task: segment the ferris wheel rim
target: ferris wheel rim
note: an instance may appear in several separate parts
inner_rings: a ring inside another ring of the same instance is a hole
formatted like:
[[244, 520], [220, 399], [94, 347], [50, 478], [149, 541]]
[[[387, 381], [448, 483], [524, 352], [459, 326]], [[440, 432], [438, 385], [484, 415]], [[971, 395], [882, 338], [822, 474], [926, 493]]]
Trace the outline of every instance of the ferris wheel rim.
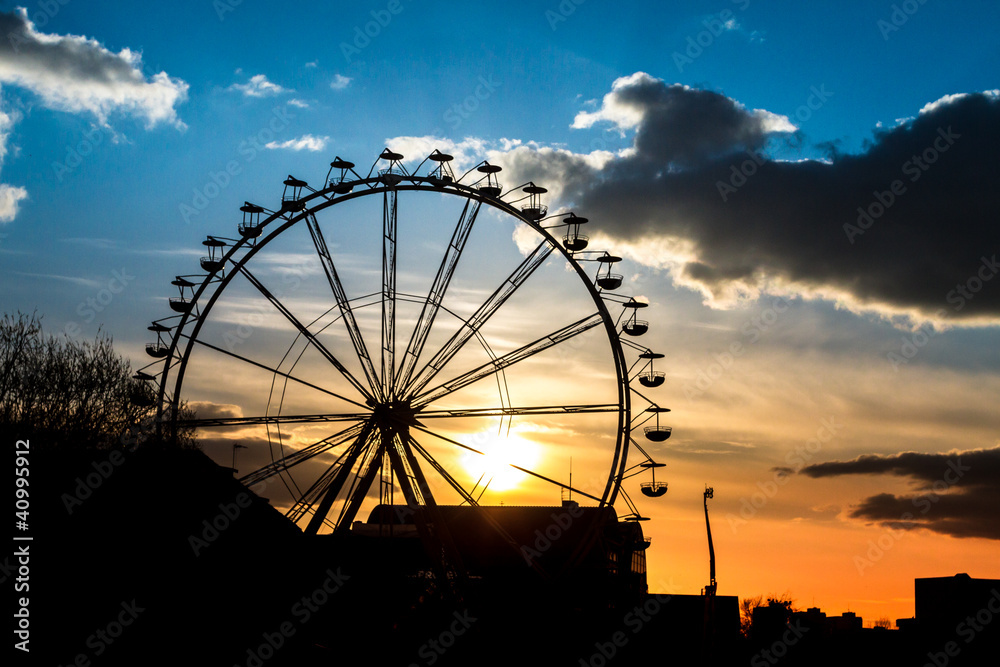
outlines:
[[[189, 361], [203, 324], [217, 301], [241, 269], [274, 240], [309, 217], [340, 203], [379, 194], [413, 191], [431, 192], [462, 197], [468, 202], [479, 202], [513, 217], [536, 232], [553, 250], [557, 250], [575, 271], [597, 308], [603, 322], [615, 363], [619, 411], [615, 450], [607, 481], [598, 506], [613, 505], [620, 489], [628, 456], [631, 406], [628, 370], [616, 325], [602, 295], [573, 254], [544, 227], [523, 214], [513, 205], [497, 197], [486, 196], [471, 186], [459, 183], [450, 183], [444, 188], [430, 177], [409, 175], [393, 185], [386, 184], [382, 177], [362, 178], [347, 182], [354, 187], [348, 194], [336, 194], [335, 188], [342, 186], [344, 181], [302, 197], [303, 207], [295, 212], [282, 209], [271, 212], [267, 219], [260, 223], [266, 234], [259, 239], [244, 236], [234, 241], [221, 259], [228, 270], [218, 280], [214, 271], [205, 276], [190, 297], [191, 308], [180, 316], [161, 378], [158, 400], [160, 417], [165, 414], [174, 426], [179, 420], [179, 402]], [[170, 369], [176, 369], [172, 395], [168, 397]], [[206, 292], [212, 284], [216, 285], [207, 300], [202, 302]], [[181, 338], [188, 339], [179, 350]], [[318, 201], [317, 205], [309, 207], [308, 202]]]

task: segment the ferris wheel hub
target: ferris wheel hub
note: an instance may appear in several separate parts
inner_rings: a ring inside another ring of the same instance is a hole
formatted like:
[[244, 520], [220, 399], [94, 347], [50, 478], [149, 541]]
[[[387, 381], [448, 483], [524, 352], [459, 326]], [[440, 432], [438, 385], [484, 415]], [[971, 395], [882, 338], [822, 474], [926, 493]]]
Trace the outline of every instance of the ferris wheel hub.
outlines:
[[375, 424], [384, 427], [392, 427], [397, 429], [401, 427], [422, 426], [415, 416], [419, 413], [419, 408], [412, 408], [409, 400], [397, 400], [378, 403], [373, 407], [372, 418]]

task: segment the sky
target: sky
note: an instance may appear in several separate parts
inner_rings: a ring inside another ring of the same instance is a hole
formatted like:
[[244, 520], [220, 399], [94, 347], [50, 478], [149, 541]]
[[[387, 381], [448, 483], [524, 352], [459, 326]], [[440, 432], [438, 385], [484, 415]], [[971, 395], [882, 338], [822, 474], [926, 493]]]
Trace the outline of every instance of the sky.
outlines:
[[[913, 615], [913, 578], [967, 574], [1000, 579], [1000, 415], [999, 194], [1000, 48], [993, 33], [1000, 7], [992, 2], [817, 2], [794, 7], [750, 1], [607, 4], [599, 0], [452, 6], [401, 0], [343, 5], [287, 2], [279, 10], [248, 0], [154, 4], [54, 0], [0, 9], [0, 305], [5, 313], [38, 311], [48, 332], [82, 340], [106, 333], [137, 368], [147, 365], [148, 323], [167, 315], [174, 276], [196, 274], [206, 234], [234, 237], [244, 201], [275, 207], [288, 174], [320, 186], [335, 156], [353, 161], [364, 176], [385, 146], [399, 152], [410, 170], [436, 148], [453, 155], [457, 174], [486, 159], [503, 167], [502, 182], [543, 184], [549, 210], [587, 216], [591, 246], [622, 256], [623, 293], [648, 300], [649, 333], [633, 342], [664, 354], [665, 386], [642, 392], [666, 408], [674, 435], [662, 444], [639, 439], [671, 490], [659, 500], [640, 496], [637, 476], [622, 486], [646, 517], [650, 590], [696, 593], [709, 581], [702, 492], [709, 485], [720, 595], [790, 594], [798, 606], [895, 619]], [[608, 474], [608, 425], [599, 419], [547, 417], [504, 425], [452, 422], [452, 436], [475, 433], [483, 446], [507, 430], [527, 466], [561, 472], [574, 457], [577, 481]], [[588, 313], [579, 277], [551, 259], [488, 330], [498, 354]], [[521, 400], [582, 404], [609, 391], [607, 341], [587, 334], [579, 344], [512, 370], [509, 380]], [[538, 241], [534, 232], [490, 212], [482, 220], [449, 296], [466, 317]], [[205, 414], [249, 415], [277, 400], [267, 378], [206, 355], [186, 380]], [[258, 276], [288, 285], [288, 302], [319, 319], [332, 304], [308, 235], [300, 229], [260, 256]], [[413, 235], [400, 238], [400, 276], [426, 290], [461, 210], [432, 197], [408, 205]], [[353, 296], [379, 286], [380, 213], [357, 201], [330, 238]], [[264, 355], [289, 330], [245, 285], [216, 310], [219, 328], [253, 324], [252, 344]], [[498, 481], [483, 501], [558, 503], [517, 477]], [[265, 444], [260, 435], [231, 428], [205, 449], [225, 460], [232, 438]], [[464, 405], [490, 405], [491, 393], [474, 384]], [[304, 429], [285, 437], [293, 449], [315, 433]], [[448, 461], [471, 476], [476, 471], [453, 450]], [[244, 462], [264, 462], [265, 452], [246, 451]], [[304, 406], [316, 398], [290, 392]]]

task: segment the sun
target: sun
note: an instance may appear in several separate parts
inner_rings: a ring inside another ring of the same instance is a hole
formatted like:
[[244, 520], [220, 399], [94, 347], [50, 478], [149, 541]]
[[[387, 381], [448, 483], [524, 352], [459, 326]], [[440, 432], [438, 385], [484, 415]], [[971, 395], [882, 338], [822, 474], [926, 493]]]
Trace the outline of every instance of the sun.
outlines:
[[479, 486], [487, 485], [491, 491], [507, 491], [515, 488], [529, 476], [511, 466], [513, 465], [532, 470], [540, 456], [540, 448], [538, 444], [512, 433], [499, 434], [494, 431], [480, 431], [463, 440], [483, 454], [467, 451], [461, 456], [461, 464], [474, 481], [481, 479]]

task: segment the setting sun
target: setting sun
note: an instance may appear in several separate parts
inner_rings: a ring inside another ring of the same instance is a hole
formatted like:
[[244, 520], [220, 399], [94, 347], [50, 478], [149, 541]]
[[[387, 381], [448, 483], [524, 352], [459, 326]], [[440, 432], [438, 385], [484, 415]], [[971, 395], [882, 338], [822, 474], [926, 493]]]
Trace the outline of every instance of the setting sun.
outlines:
[[466, 442], [483, 453], [482, 455], [471, 451], [464, 452], [461, 459], [462, 466], [474, 480], [480, 480], [478, 489], [485, 487], [494, 491], [506, 491], [517, 487], [528, 475], [511, 466], [517, 466], [532, 469], [540, 458], [539, 445], [514, 434], [499, 434], [493, 431], [483, 431], [470, 436]]

